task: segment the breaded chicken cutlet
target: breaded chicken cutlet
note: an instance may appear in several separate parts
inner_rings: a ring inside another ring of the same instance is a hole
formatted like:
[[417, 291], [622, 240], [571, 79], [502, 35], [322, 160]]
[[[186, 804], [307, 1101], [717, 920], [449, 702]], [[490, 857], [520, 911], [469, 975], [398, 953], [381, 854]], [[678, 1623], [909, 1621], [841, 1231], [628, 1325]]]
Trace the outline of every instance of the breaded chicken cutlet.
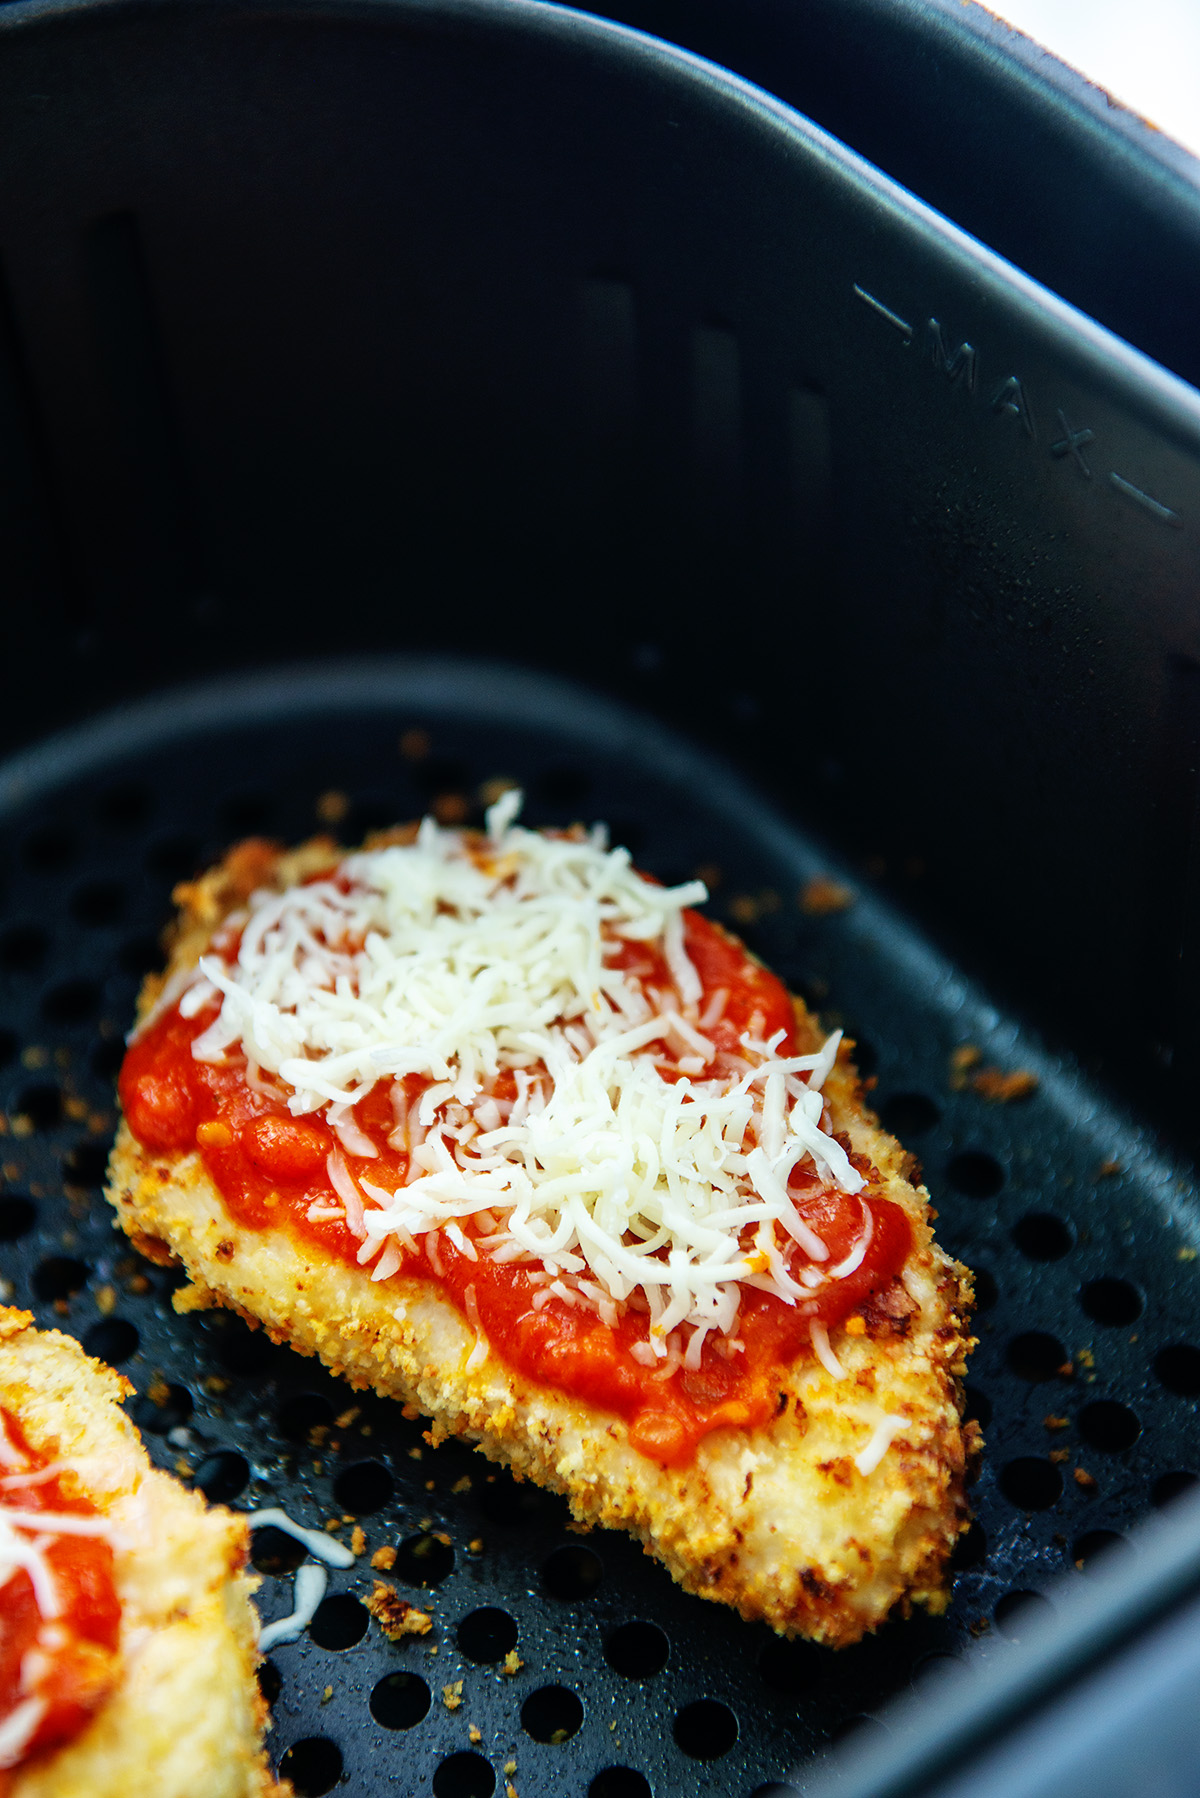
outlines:
[[257, 1621], [249, 1596], [258, 1582], [246, 1575], [247, 1525], [154, 1469], [119, 1401], [132, 1389], [120, 1375], [88, 1357], [75, 1341], [55, 1331], [38, 1332], [29, 1313], [0, 1307], [0, 1795], [13, 1798], [284, 1798], [267, 1769], [261, 1742], [266, 1712], [255, 1677]]
[[174, 1300], [182, 1311], [223, 1304], [350, 1380], [421, 1409], [439, 1437], [460, 1435], [517, 1473], [565, 1494], [578, 1522], [629, 1529], [686, 1589], [788, 1633], [845, 1646], [913, 1602], [941, 1610], [950, 1551], [969, 1520], [963, 1488], [977, 1433], [961, 1419], [971, 1277], [937, 1247], [909, 1158], [867, 1109], [849, 1051], [732, 938], [695, 912], [703, 887], [664, 888], [640, 875], [598, 832], [534, 833], [515, 824], [515, 794], [489, 812], [487, 834], [410, 825], [350, 853], [321, 838], [292, 851], [254, 840], [181, 889], [166, 972], [147, 981], [121, 1080], [123, 1119], [110, 1166], [109, 1196], [133, 1241], [154, 1259], [181, 1261], [191, 1279]]

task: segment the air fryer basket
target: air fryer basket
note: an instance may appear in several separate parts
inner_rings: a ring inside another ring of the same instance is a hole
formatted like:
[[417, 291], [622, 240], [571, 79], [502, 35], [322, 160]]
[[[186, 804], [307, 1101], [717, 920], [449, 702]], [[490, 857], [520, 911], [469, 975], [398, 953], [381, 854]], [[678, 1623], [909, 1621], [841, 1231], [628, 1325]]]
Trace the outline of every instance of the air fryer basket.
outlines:
[[[386, 1644], [359, 1604], [368, 1566], [340, 1575], [305, 1640], [273, 1655], [274, 1753], [301, 1790], [572, 1793], [756, 1792], [899, 1689], [936, 1682], [958, 1654], [1025, 1628], [1018, 1596], [1095, 1559], [1196, 1474], [1195, 1192], [1183, 1162], [1196, 1085], [1190, 892], [1200, 669], [1194, 603], [1200, 409], [1192, 392], [1025, 281], [780, 105], [661, 44], [539, 4], [22, 4], [1, 12], [0, 554], [6, 573], [6, 767], [0, 776], [4, 1271], [18, 1298], [124, 1368], [151, 1451], [226, 1501], [285, 1504], [303, 1522], [359, 1518], [371, 1544], [403, 1543], [396, 1573], [436, 1614], [428, 1641]], [[947, 1618], [900, 1620], [846, 1655], [789, 1646], [679, 1592], [623, 1538], [570, 1535], [563, 1508], [343, 1386], [229, 1319], [175, 1317], [169, 1277], [130, 1256], [98, 1200], [122, 1036], [177, 881], [247, 831], [296, 838], [343, 809], [344, 835], [433, 806], [459, 817], [497, 774], [523, 781], [534, 822], [602, 816], [656, 874], [719, 868], [714, 906], [833, 1021], [846, 1021], [878, 1076], [882, 1114], [925, 1160], [944, 1240], [980, 1271], [981, 1329], [971, 1382], [990, 1446]], [[952, 1081], [953, 1050], [1040, 1076], [1034, 1096], [1003, 1107]], [[847, 912], [812, 920], [796, 898], [810, 874], [833, 870], [859, 895]], [[264, 1617], [290, 1608], [281, 1542], [263, 1538]]]

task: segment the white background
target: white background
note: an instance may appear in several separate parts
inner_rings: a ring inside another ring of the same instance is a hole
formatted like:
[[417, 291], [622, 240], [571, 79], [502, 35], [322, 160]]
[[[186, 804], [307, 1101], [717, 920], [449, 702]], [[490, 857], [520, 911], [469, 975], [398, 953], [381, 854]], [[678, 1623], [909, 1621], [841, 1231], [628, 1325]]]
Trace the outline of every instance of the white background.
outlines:
[[1200, 156], [1200, 0], [990, 0], [991, 10], [1067, 62], [1194, 153]]

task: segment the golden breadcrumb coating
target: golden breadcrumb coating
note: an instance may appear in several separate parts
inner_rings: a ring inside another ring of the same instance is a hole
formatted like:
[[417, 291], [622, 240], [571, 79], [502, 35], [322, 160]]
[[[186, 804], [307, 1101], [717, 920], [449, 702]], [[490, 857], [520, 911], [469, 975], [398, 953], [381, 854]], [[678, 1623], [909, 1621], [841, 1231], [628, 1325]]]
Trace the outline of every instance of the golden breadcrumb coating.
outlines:
[[[927, 1193], [911, 1181], [912, 1161], [868, 1109], [846, 1043], [825, 1086], [834, 1126], [871, 1168], [869, 1190], [902, 1206], [912, 1227], [912, 1249], [899, 1277], [830, 1335], [844, 1381], [807, 1356], [798, 1359], [781, 1387], [776, 1418], [757, 1430], [721, 1429], [705, 1437], [690, 1465], [665, 1469], [631, 1447], [623, 1420], [517, 1373], [494, 1354], [468, 1369], [476, 1332], [434, 1283], [402, 1274], [380, 1282], [285, 1230], [248, 1230], [230, 1217], [198, 1154], [147, 1154], [122, 1122], [111, 1161], [108, 1195], [131, 1239], [154, 1258], [180, 1260], [192, 1281], [174, 1297], [179, 1311], [225, 1305], [350, 1381], [417, 1407], [432, 1419], [434, 1437], [461, 1436], [523, 1476], [565, 1494], [579, 1524], [627, 1528], [688, 1592], [736, 1607], [742, 1616], [834, 1646], [848, 1645], [912, 1602], [943, 1610], [949, 1555], [969, 1519], [963, 1488], [979, 1432], [960, 1417], [972, 1294], [970, 1275], [933, 1242]], [[285, 886], [336, 863], [344, 852], [322, 837], [288, 853], [258, 840], [239, 845], [216, 869], [175, 892], [180, 909], [167, 971], [144, 984], [139, 1011], [144, 1016], [171, 975], [196, 963], [222, 919], [260, 885]], [[904, 1421], [874, 1470], [862, 1475], [855, 1464], [886, 1416]], [[818, 1042], [817, 1024], [796, 1000], [801, 1041]], [[408, 839], [407, 827], [367, 844]]]
[[258, 1623], [249, 1598], [259, 1582], [245, 1573], [248, 1526], [231, 1512], [205, 1503], [152, 1465], [120, 1402], [132, 1389], [122, 1376], [86, 1355], [74, 1340], [56, 1331], [38, 1332], [29, 1313], [0, 1307], [0, 1405], [17, 1418], [31, 1446], [41, 1454], [73, 1464], [63, 1478], [117, 1525], [121, 1538], [114, 1550], [114, 1575], [122, 1609], [119, 1680], [89, 1722], [63, 1746], [35, 1756], [8, 1774], [5, 1798], [285, 1798], [290, 1787], [275, 1784], [261, 1742], [267, 1714], [255, 1677]]

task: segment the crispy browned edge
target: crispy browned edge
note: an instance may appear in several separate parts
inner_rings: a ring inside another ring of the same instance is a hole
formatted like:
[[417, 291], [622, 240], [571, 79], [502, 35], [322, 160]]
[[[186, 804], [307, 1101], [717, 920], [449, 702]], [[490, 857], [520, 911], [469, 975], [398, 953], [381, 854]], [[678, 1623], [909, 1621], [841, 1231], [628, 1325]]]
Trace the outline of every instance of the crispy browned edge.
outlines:
[[[243, 1231], [224, 1210], [197, 1156], [147, 1155], [122, 1123], [111, 1163], [108, 1195], [133, 1243], [156, 1263], [182, 1262], [192, 1281], [174, 1299], [180, 1312], [222, 1305], [304, 1354], [314, 1354], [356, 1388], [371, 1387], [433, 1417], [432, 1441], [458, 1434], [516, 1473], [565, 1493], [578, 1524], [627, 1528], [692, 1593], [727, 1604], [787, 1635], [802, 1634], [836, 1647], [848, 1645], [915, 1601], [936, 1613], [945, 1607], [949, 1554], [971, 1519], [964, 1492], [983, 1445], [977, 1425], [962, 1420], [962, 1376], [974, 1340], [968, 1333], [974, 1295], [970, 1273], [933, 1243], [929, 1202], [915, 1160], [877, 1125], [852, 1060], [852, 1043], [845, 1043], [826, 1090], [844, 1141], [873, 1187], [905, 1206], [915, 1241], [905, 1272], [923, 1274], [934, 1296], [922, 1309], [908, 1299], [900, 1280], [863, 1306], [864, 1336], [839, 1338], [838, 1355], [867, 1390], [902, 1364], [912, 1320], [931, 1323], [922, 1348], [919, 1445], [897, 1441], [910, 1513], [891, 1547], [895, 1563], [873, 1612], [857, 1603], [875, 1575], [885, 1576], [869, 1542], [850, 1536], [848, 1548], [861, 1564], [857, 1575], [830, 1579], [817, 1558], [785, 1580], [778, 1566], [758, 1575], [750, 1567], [750, 1529], [709, 1527], [725, 1499], [705, 1458], [735, 1432], [719, 1432], [703, 1446], [697, 1469], [668, 1474], [622, 1444], [623, 1425], [505, 1370], [505, 1397], [468, 1390], [446, 1369], [469, 1332], [445, 1300], [434, 1300], [457, 1324], [461, 1341], [429, 1337], [409, 1353], [395, 1339], [406, 1334], [379, 1316], [378, 1294], [365, 1270], [346, 1268], [280, 1232], [271, 1248], [297, 1295], [289, 1314], [237, 1277], [244, 1256], [252, 1259], [260, 1233]], [[333, 865], [348, 851], [320, 835], [291, 851], [259, 838], [237, 845], [205, 876], [176, 888], [177, 917], [166, 933], [169, 966], [143, 984], [138, 1015], [144, 1016], [173, 972], [196, 961], [222, 919], [260, 886], [283, 886]], [[781, 1418], [746, 1440], [755, 1448], [787, 1453], [787, 1432], [798, 1441], [818, 1419], [812, 1402], [781, 1393]], [[589, 1427], [616, 1470], [613, 1478], [559, 1456], [569, 1428]], [[835, 1455], [818, 1466], [835, 1500], [854, 1483], [851, 1459]], [[818, 1041], [818, 1024], [797, 997], [795, 1005], [802, 1040]], [[367, 847], [412, 840], [415, 824], [368, 837]], [[400, 1279], [388, 1287], [428, 1297], [428, 1283]]]
[[[0, 1792], [8, 1798], [139, 1798], [150, 1793], [194, 1798], [291, 1798], [292, 1785], [273, 1779], [261, 1739], [271, 1720], [256, 1677], [257, 1621], [249, 1598], [259, 1581], [246, 1572], [250, 1534], [243, 1520], [223, 1507], [210, 1507], [151, 1464], [135, 1428], [119, 1406], [135, 1390], [121, 1374], [88, 1356], [74, 1339], [57, 1331], [37, 1330], [31, 1313], [0, 1305], [0, 1401], [13, 1411], [35, 1449], [50, 1456], [83, 1457], [103, 1486], [89, 1487], [76, 1472], [66, 1476], [102, 1511], [136, 1492], [145, 1524], [136, 1541], [118, 1550], [118, 1583], [140, 1644], [98, 1711], [77, 1737], [0, 1775]], [[155, 1761], [153, 1743], [178, 1737], [180, 1688], [188, 1685], [197, 1704], [221, 1703], [226, 1722], [206, 1764], [203, 1749], [167, 1775]], [[205, 1691], [207, 1669], [220, 1671], [220, 1689]], [[237, 1679], [241, 1694], [236, 1699], [228, 1676]], [[156, 1639], [148, 1655], [146, 1634]]]

